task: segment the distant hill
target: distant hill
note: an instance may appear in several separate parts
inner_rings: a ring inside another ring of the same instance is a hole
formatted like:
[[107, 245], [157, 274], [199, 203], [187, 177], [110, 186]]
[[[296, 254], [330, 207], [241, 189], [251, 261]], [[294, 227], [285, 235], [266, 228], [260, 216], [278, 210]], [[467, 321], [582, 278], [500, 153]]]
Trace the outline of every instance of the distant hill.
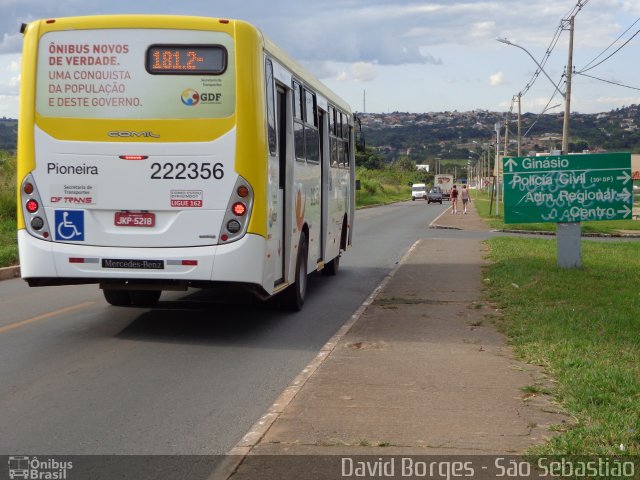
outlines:
[[[397, 112], [385, 114], [360, 114], [367, 146], [375, 148], [388, 162], [405, 155], [420, 164], [435, 159], [466, 159], [471, 151], [480, 153], [483, 145], [487, 149], [495, 140], [494, 126], [496, 122], [505, 122], [506, 113], [482, 111], [460, 112], [455, 111], [418, 114]], [[571, 113], [569, 146], [571, 152], [593, 151], [629, 151], [640, 154], [640, 106], [634, 105], [605, 113], [595, 114]], [[547, 114], [540, 116], [530, 113], [522, 115], [521, 130], [523, 135], [522, 154], [526, 155], [531, 151], [543, 152], [561, 148], [563, 114]], [[517, 132], [516, 115], [510, 115], [509, 154], [515, 155], [517, 150]], [[504, 140], [504, 129], [501, 130], [501, 144]]]

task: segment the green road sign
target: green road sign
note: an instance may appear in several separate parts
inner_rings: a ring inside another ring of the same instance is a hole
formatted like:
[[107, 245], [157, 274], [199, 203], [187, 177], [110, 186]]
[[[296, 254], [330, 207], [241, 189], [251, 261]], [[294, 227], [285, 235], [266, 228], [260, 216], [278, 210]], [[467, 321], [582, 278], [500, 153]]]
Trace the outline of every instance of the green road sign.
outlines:
[[505, 223], [568, 222], [627, 219], [631, 219], [633, 202], [631, 171], [631, 157], [629, 153], [611, 153], [607, 154], [587, 154], [539, 157], [516, 157], [503, 159], [504, 183]]

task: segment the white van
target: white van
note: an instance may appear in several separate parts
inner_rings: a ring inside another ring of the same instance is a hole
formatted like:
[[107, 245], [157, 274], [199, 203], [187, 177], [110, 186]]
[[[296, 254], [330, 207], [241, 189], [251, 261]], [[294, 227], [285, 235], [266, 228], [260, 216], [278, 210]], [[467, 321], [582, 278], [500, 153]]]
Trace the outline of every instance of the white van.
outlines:
[[416, 198], [427, 200], [427, 195], [426, 184], [422, 183], [417, 183], [412, 185], [412, 201], [416, 201]]

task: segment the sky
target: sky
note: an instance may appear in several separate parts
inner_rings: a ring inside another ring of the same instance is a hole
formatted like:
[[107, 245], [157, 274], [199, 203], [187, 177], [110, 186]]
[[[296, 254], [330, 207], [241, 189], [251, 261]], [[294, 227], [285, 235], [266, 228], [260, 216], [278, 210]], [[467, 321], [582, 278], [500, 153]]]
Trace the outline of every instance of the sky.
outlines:
[[[549, 105], [549, 112], [563, 112], [562, 98], [558, 93], [552, 98], [557, 82], [564, 91], [563, 73], [568, 61], [569, 32], [562, 31], [554, 46], [550, 48], [563, 19], [575, 12], [574, 65], [577, 72], [605, 61], [580, 75], [573, 75], [571, 102], [572, 112], [595, 113], [640, 103], [640, 33], [640, 4], [639, 0], [581, 0], [582, 9], [575, 8], [579, 0], [473, 0], [458, 1], [348, 0], [29, 0], [0, 0], [0, 117], [17, 118], [22, 40], [20, 25], [37, 19], [96, 14], [176, 14], [241, 19], [252, 23], [349, 103], [355, 111], [372, 113], [466, 111], [474, 110], [507, 111], [513, 108], [513, 98], [522, 91], [522, 111], [540, 113]], [[548, 49], [550, 54], [543, 68], [550, 78], [541, 74], [530, 88], [526, 88]], [[505, 38], [527, 50], [534, 59], [518, 47], [497, 42], [496, 38]], [[591, 77], [628, 86], [614, 85]]]

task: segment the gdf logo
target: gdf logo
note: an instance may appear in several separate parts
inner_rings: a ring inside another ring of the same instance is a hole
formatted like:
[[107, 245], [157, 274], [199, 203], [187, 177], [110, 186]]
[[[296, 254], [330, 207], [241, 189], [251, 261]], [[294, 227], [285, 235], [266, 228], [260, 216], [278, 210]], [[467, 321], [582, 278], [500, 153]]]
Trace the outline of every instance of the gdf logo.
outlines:
[[196, 90], [192, 89], [185, 89], [181, 95], [181, 100], [184, 105], [189, 106], [194, 106], [198, 104], [200, 100], [200, 94]]
[[220, 93], [203, 93], [199, 96], [203, 103], [206, 102], [214, 103], [222, 101], [221, 100], [222, 94]]

